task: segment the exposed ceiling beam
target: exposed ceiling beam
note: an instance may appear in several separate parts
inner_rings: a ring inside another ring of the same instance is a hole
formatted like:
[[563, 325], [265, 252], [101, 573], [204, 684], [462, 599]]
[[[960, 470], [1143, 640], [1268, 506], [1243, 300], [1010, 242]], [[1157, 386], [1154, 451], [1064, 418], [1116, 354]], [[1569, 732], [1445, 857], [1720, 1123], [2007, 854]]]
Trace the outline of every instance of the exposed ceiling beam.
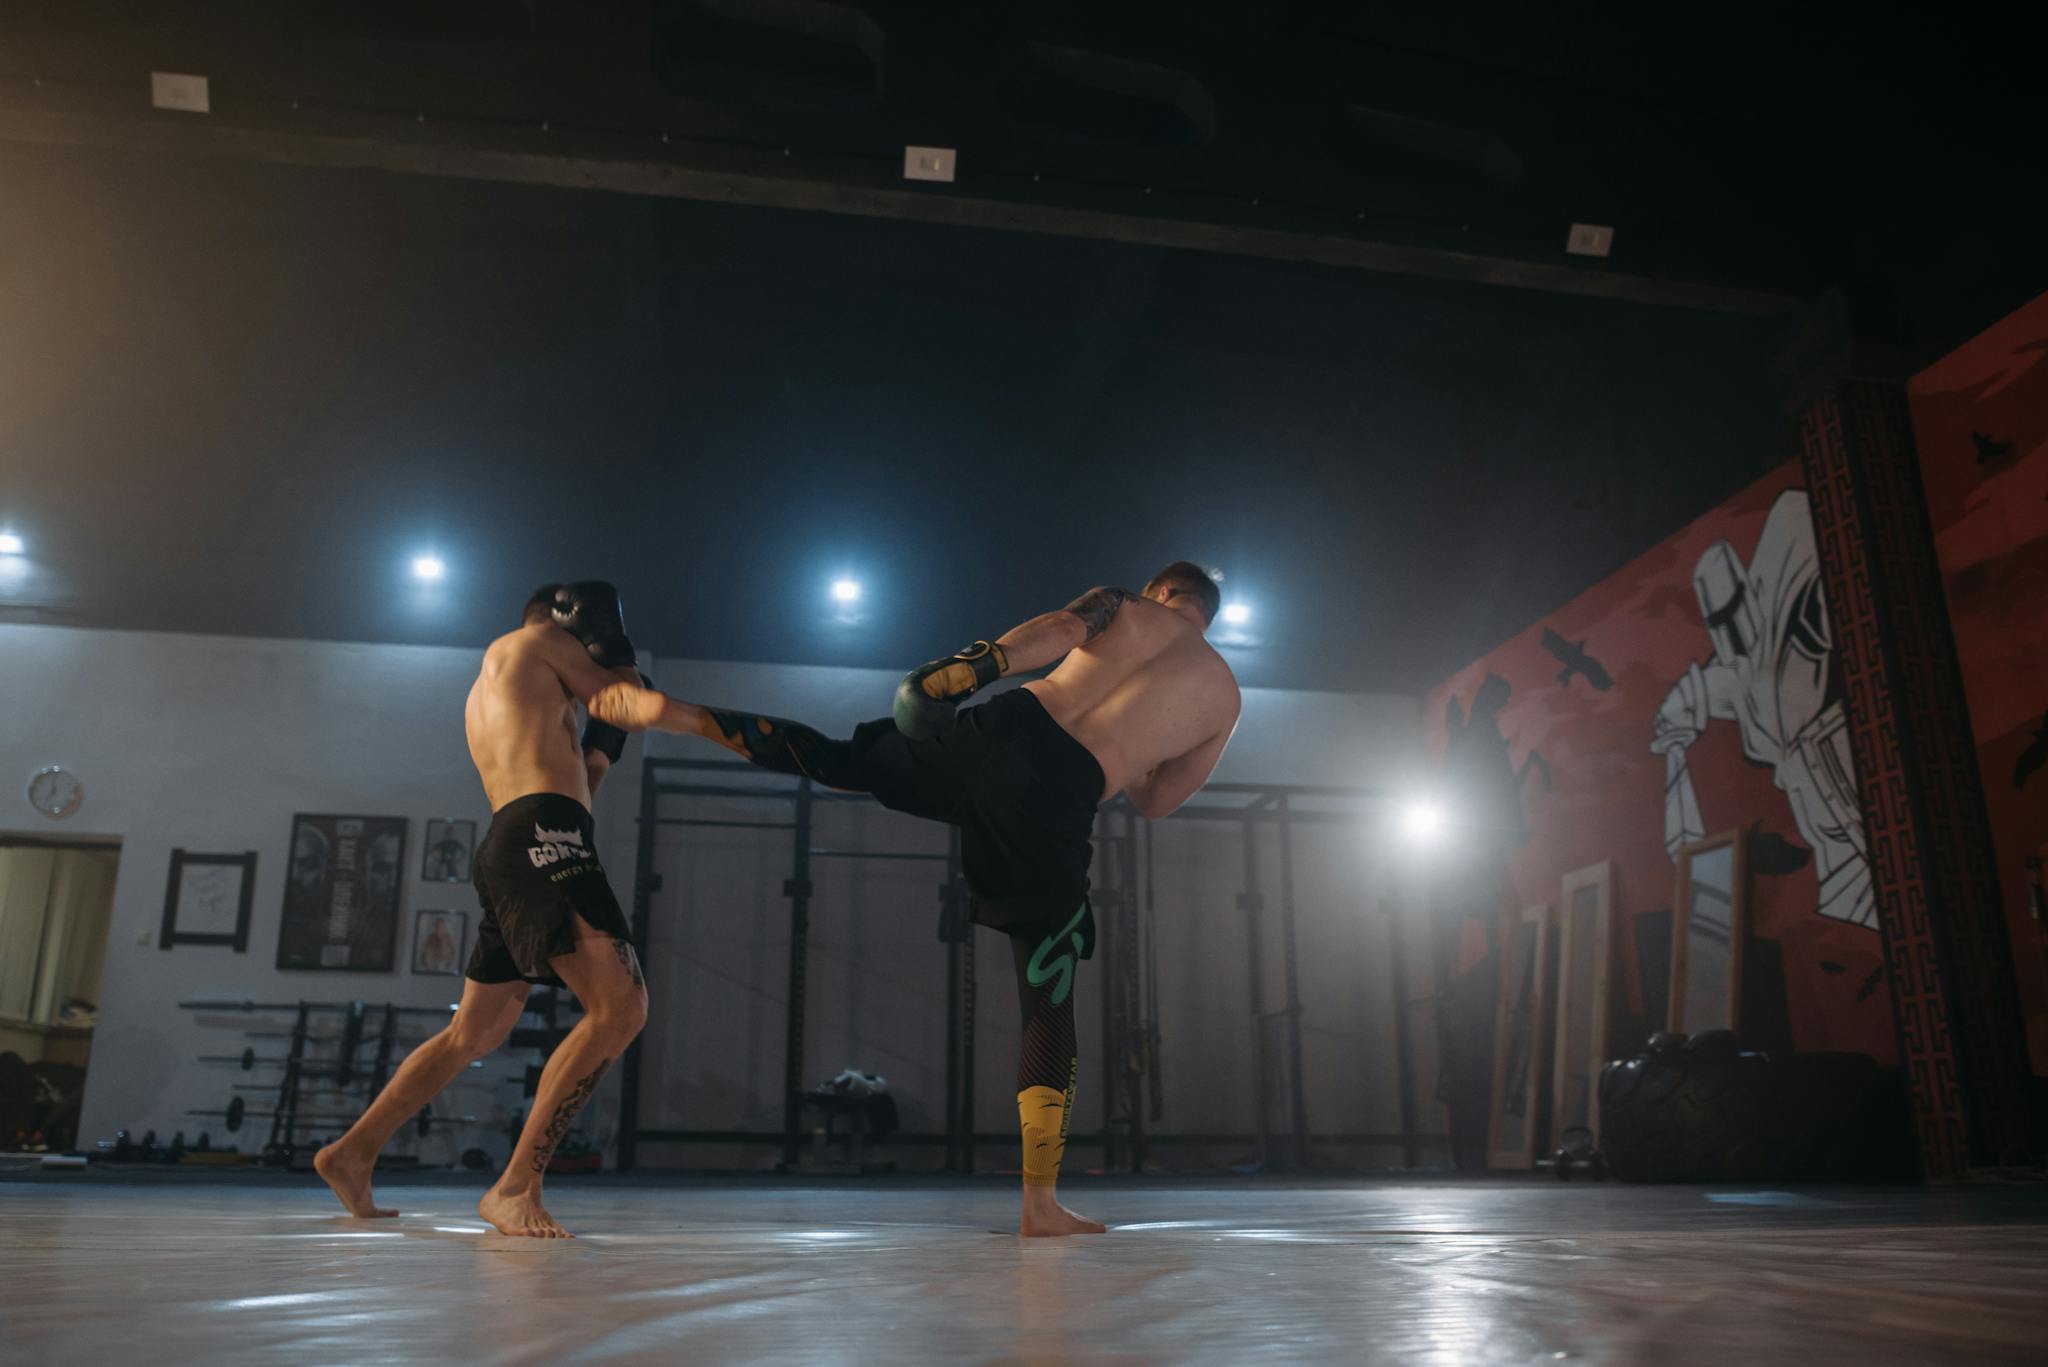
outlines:
[[208, 115], [64, 107], [65, 96], [19, 82], [0, 82], [0, 141], [439, 176], [936, 223], [1241, 255], [1724, 313], [1777, 316], [1805, 307], [1797, 297], [1722, 283], [1641, 275], [1570, 260], [1540, 260], [1454, 247], [994, 197], [956, 189], [875, 184], [871, 167], [843, 175], [798, 174], [773, 152], [712, 154], [725, 165], [691, 164], [649, 151], [661, 146], [657, 136], [480, 124], [421, 123], [388, 115], [325, 110], [298, 123], [283, 115], [264, 123]]

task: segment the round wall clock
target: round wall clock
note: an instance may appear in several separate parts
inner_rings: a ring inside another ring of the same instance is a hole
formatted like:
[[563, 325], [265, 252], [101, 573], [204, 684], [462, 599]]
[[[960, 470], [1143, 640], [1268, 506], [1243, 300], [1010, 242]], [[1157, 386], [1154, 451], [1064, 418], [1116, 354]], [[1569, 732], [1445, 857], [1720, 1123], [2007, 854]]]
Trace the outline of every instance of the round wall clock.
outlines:
[[51, 819], [62, 819], [74, 814], [82, 803], [84, 787], [75, 775], [60, 766], [49, 766], [39, 770], [28, 783], [27, 792], [28, 801], [38, 812]]

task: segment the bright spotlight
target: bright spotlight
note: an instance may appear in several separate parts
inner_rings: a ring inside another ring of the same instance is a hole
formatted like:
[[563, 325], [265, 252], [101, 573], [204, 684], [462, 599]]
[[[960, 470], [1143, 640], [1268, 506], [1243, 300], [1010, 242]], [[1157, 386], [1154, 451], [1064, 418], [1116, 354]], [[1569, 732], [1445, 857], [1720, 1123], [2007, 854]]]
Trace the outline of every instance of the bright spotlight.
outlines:
[[861, 595], [861, 584], [850, 579], [842, 578], [833, 582], [831, 586], [831, 594], [834, 600], [840, 603], [849, 604], [858, 600]]
[[0, 554], [9, 555], [21, 555], [25, 553], [25, 544], [21, 537], [12, 533], [0, 533]]
[[1444, 812], [1434, 801], [1418, 800], [1409, 803], [1402, 811], [1400, 817], [1401, 830], [1405, 837], [1417, 844], [1431, 844], [1440, 834], [1444, 825]]
[[1225, 623], [1230, 625], [1239, 626], [1246, 624], [1250, 620], [1251, 612], [1246, 604], [1239, 602], [1234, 602], [1224, 606], [1221, 613], [1222, 618]]
[[415, 577], [421, 581], [432, 582], [442, 579], [445, 574], [445, 565], [437, 556], [423, 555], [415, 558], [412, 563], [412, 570]]

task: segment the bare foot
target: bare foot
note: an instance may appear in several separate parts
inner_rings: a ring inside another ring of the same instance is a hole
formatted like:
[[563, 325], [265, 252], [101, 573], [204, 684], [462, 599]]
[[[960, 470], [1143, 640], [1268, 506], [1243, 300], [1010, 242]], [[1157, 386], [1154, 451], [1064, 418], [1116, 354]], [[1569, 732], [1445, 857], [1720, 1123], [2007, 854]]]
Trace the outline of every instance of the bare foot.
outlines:
[[1078, 1215], [1057, 1202], [1050, 1188], [1026, 1188], [1019, 1233], [1024, 1237], [1055, 1237], [1082, 1234], [1100, 1234], [1106, 1232], [1106, 1225]]
[[574, 1238], [543, 1207], [537, 1189], [508, 1194], [494, 1186], [479, 1203], [479, 1215], [504, 1235], [546, 1238]]
[[371, 1178], [375, 1158], [364, 1161], [348, 1153], [340, 1143], [326, 1145], [315, 1154], [314, 1169], [330, 1187], [350, 1215], [360, 1218], [393, 1218], [399, 1213], [395, 1208], [381, 1208], [374, 1204], [371, 1191]]

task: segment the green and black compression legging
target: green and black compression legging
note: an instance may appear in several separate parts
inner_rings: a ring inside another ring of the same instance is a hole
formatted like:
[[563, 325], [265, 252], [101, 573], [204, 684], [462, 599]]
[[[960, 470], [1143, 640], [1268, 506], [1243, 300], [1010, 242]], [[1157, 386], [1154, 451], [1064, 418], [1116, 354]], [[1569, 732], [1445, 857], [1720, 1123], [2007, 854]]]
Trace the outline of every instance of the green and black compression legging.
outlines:
[[[908, 744], [888, 719], [862, 724], [848, 740], [832, 739], [801, 723], [750, 713], [708, 710], [726, 739], [739, 742], [755, 765], [843, 790], [870, 793], [889, 808], [956, 825], [962, 820], [961, 770], [974, 768], [963, 744]], [[1078, 1066], [1072, 988], [1083, 937], [1078, 933], [1087, 911], [1085, 900], [1053, 933], [1011, 934], [1022, 1022], [1017, 1091], [1023, 1146], [1023, 1180], [1027, 1185], [1050, 1186], [1056, 1182], [1066, 1140]]]
[[1077, 1042], [1071, 986], [1075, 966], [1067, 939], [1071, 925], [1047, 937], [1030, 937], [1016, 933], [1010, 937], [1022, 1020], [1022, 1032], [1017, 1085], [1022, 1144], [1023, 1182], [1033, 1186], [1053, 1186], [1057, 1181], [1071, 1115], [1078, 1070]]

